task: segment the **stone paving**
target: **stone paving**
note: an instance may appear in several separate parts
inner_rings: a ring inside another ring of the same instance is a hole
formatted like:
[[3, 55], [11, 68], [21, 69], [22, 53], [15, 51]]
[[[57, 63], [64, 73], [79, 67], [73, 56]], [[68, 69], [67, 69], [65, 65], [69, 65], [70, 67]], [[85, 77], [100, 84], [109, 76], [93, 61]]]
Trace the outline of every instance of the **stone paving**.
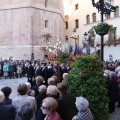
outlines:
[[[11, 93], [10, 98], [13, 98], [17, 96], [17, 85], [19, 85], [21, 83], [25, 83], [27, 80], [28, 79], [24, 77], [24, 78], [10, 79], [5, 79], [1, 78], [0, 81], [0, 89], [5, 86], [8, 86], [12, 88], [12, 95]], [[116, 107], [116, 109], [114, 113], [110, 114], [109, 120], [120, 120], [120, 108]]]

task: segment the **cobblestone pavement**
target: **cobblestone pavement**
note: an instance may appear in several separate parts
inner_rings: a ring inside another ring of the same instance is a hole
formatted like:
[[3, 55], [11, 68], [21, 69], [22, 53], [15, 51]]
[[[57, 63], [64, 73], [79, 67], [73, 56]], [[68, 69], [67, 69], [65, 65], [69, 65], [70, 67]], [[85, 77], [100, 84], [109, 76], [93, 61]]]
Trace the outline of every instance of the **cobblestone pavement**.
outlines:
[[[25, 83], [27, 80], [28, 79], [24, 77], [24, 78], [10, 79], [5, 79], [1, 78], [0, 81], [0, 89], [5, 86], [8, 86], [12, 88], [12, 95], [11, 93], [10, 98], [13, 98], [17, 96], [17, 85], [19, 85], [21, 83]], [[120, 108], [116, 107], [116, 109], [114, 113], [110, 114], [109, 120], [120, 120]]]

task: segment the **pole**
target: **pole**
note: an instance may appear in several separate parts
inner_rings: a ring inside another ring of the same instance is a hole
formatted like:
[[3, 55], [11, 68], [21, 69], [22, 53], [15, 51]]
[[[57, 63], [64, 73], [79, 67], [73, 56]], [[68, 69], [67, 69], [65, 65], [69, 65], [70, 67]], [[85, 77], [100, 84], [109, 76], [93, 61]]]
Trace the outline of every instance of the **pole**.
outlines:
[[[104, 37], [105, 36], [101, 35], [101, 44], [100, 57], [100, 58], [103, 63], [104, 57], [104, 46], [103, 45]], [[104, 0], [101, 0], [101, 24], [103, 22], [103, 18], [104, 10]]]

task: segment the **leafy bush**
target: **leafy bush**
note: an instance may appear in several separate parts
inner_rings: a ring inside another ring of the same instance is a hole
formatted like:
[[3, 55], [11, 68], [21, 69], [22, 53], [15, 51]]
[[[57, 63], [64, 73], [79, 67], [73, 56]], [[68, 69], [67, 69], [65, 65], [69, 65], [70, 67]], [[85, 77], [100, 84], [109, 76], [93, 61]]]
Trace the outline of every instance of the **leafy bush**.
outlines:
[[98, 56], [89, 55], [87, 56], [79, 56], [75, 58], [75, 61], [72, 66], [74, 68], [68, 73], [70, 74], [66, 79], [65, 81], [68, 87], [68, 89], [72, 96], [75, 101], [75, 99], [76, 97], [81, 96], [85, 97], [89, 102], [90, 103], [89, 107], [91, 110], [94, 117], [94, 120], [108, 120], [108, 111], [107, 104], [108, 100], [107, 95], [107, 91], [105, 87], [105, 80], [103, 76], [103, 66], [101, 61], [100, 61]]

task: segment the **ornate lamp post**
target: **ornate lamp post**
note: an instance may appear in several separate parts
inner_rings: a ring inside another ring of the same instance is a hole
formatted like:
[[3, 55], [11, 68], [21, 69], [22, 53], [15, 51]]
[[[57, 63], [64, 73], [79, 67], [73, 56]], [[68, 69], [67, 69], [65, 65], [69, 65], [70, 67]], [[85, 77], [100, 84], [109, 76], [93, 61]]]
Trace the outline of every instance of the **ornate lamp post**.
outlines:
[[[117, 7], [112, 6], [110, 3], [106, 2], [103, 1], [105, 0], [100, 0], [96, 3], [95, 4], [95, 0], [91, 0], [92, 2], [93, 7], [95, 7], [99, 10], [97, 11], [100, 12], [101, 16], [101, 23], [102, 23], [104, 19], [103, 18], [104, 13], [105, 14], [110, 15], [111, 12], [115, 12], [116, 8]], [[101, 61], [105, 60], [103, 58], [104, 54], [104, 50], [103, 45], [104, 35], [101, 35], [101, 44], [100, 53], [100, 57]]]

